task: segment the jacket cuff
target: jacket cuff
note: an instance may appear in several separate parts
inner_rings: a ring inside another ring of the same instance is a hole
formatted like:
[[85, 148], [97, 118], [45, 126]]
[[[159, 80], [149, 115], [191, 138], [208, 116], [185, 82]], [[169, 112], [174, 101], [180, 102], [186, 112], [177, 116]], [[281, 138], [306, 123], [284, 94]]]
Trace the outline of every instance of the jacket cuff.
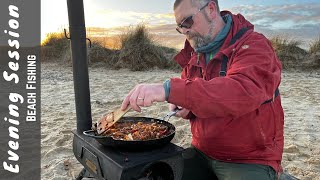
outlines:
[[165, 100], [168, 101], [168, 99], [170, 92], [170, 80], [166, 80], [163, 84], [163, 85], [165, 92]]
[[170, 83], [170, 93], [168, 98], [168, 102], [181, 106], [188, 109], [188, 104], [186, 101], [187, 93], [185, 88], [188, 80], [177, 78], [171, 78]]

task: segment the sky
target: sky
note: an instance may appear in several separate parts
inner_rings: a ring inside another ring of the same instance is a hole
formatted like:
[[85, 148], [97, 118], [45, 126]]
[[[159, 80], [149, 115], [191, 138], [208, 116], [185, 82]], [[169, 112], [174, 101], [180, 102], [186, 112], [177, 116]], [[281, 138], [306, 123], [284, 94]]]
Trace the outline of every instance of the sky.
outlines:
[[[236, 0], [220, 0], [219, 5], [221, 10], [228, 10], [234, 13], [241, 13], [250, 21], [254, 24], [257, 29], [267, 34], [285, 34], [292, 35], [301, 39], [313, 39], [320, 36], [320, 0]], [[88, 0], [84, 0], [85, 18], [86, 27], [102, 27], [107, 28], [112, 27], [134, 25], [143, 22], [149, 25], [158, 25], [175, 24], [173, 12], [173, 6], [174, 0]], [[48, 32], [60, 31], [64, 28], [68, 29], [67, 5], [66, 0], [41, 0], [41, 36], [43, 40]]]

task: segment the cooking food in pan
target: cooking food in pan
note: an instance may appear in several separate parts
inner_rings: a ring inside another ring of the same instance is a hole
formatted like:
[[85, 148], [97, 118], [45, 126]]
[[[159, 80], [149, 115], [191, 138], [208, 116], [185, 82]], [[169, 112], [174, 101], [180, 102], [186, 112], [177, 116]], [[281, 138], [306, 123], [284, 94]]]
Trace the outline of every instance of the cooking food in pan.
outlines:
[[[107, 135], [107, 131], [102, 131], [102, 133], [97, 133], [97, 122], [94, 126], [92, 130], [82, 131], [85, 136], [93, 138], [97, 141], [103, 146], [119, 148], [124, 149], [130, 151], [143, 151], [149, 149], [161, 147], [169, 143], [173, 138], [175, 134], [175, 127], [170, 123], [166, 121], [158, 119], [146, 117], [123, 117], [111, 127], [105, 130], [109, 130]], [[137, 136], [137, 139], [134, 138]]]
[[130, 121], [132, 122], [118, 122], [111, 127], [107, 129], [105, 129], [107, 130], [99, 135], [102, 136], [107, 136], [111, 137], [116, 140], [135, 141], [146, 141], [154, 139], [158, 139], [162, 138], [166, 136], [170, 133], [168, 128], [169, 127], [161, 123], [155, 122]]
[[106, 131], [106, 130], [114, 125], [117, 121], [121, 119], [122, 116], [128, 112], [131, 108], [129, 105], [123, 112], [120, 107], [102, 117], [98, 122], [97, 125], [96, 131], [99, 135]]

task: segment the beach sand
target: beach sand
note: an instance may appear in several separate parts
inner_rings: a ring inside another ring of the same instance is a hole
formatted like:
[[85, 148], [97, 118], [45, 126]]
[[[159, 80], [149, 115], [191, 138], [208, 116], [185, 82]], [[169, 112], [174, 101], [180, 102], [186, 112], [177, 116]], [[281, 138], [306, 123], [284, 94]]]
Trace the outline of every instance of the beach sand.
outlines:
[[[72, 68], [59, 64], [46, 62], [41, 65], [41, 145], [41, 159], [42, 179], [47, 180], [70, 180], [75, 178], [82, 169], [82, 165], [75, 159], [72, 149], [72, 140], [73, 136], [71, 130], [76, 129], [76, 118], [73, 81], [72, 72]], [[285, 111], [285, 145], [282, 164], [283, 168], [291, 174], [301, 179], [320, 179], [320, 74], [314, 73], [304, 73], [284, 72], [280, 89], [282, 100], [282, 104]], [[179, 77], [179, 73], [166, 70], [156, 70], [141, 72], [134, 72], [127, 70], [109, 70], [95, 64], [96, 67], [90, 67], [89, 71], [92, 115], [94, 123], [105, 114], [111, 110], [119, 106], [127, 93], [138, 83], [161, 83], [165, 80], [171, 77]], [[188, 147], [190, 143], [191, 139], [190, 127], [188, 121], [174, 117], [169, 121], [176, 126], [176, 134], [172, 142], [183, 147]], [[156, 118], [163, 117], [168, 111], [168, 105], [165, 103], [157, 103], [150, 107], [142, 109], [142, 113], [130, 112], [125, 116], [144, 116]]]

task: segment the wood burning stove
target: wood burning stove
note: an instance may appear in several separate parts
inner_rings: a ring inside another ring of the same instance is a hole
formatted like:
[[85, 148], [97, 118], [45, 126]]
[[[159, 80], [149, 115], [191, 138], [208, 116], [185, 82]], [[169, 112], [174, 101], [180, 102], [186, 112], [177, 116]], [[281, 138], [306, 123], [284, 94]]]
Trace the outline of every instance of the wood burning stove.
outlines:
[[169, 144], [163, 147], [145, 151], [141, 151], [135, 152], [112, 148], [112, 147], [107, 148], [98, 143], [95, 139], [89, 138], [80, 134], [81, 133], [74, 132], [73, 150], [76, 157], [80, 163], [84, 165], [85, 169], [84, 172], [84, 176], [94, 177], [97, 179], [119, 180], [150, 179], [155, 179], [176, 180], [182, 178], [183, 168], [182, 148], [173, 144]]
[[77, 125], [77, 129], [73, 131], [74, 136], [73, 143], [73, 148], [74, 154], [77, 159], [84, 167], [78, 178], [81, 179], [84, 177], [92, 177], [103, 180], [107, 179], [110, 180], [158, 179], [173, 180], [178, 180], [182, 178], [184, 164], [182, 154], [184, 149], [171, 143], [163, 147], [146, 151], [132, 152], [103, 146], [94, 139], [83, 135], [83, 131], [91, 129], [92, 121], [91, 113], [90, 96], [88, 70], [87, 58], [86, 37], [84, 14], [83, 0], [67, 0], [69, 21], [69, 28], [71, 44], [75, 98]]

